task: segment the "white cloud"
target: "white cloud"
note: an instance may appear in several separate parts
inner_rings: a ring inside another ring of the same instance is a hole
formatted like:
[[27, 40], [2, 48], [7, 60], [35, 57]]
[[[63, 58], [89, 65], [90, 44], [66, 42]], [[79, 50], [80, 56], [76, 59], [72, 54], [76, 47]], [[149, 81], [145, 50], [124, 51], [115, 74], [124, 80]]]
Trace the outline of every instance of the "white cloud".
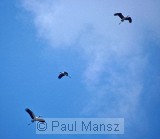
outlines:
[[[155, 37], [159, 32], [159, 19], [157, 19], [157, 14], [159, 10], [158, 4], [153, 2], [139, 1], [138, 3], [130, 0], [128, 1], [123, 0], [120, 2], [101, 0], [58, 0], [23, 0], [23, 5], [25, 9], [32, 13], [35, 25], [37, 29], [39, 36], [43, 38], [49, 42], [51, 46], [58, 48], [65, 47], [74, 47], [75, 43], [89, 63], [84, 72], [85, 82], [90, 91], [91, 97], [83, 111], [83, 114], [90, 114], [95, 113], [100, 116], [109, 115], [111, 116], [117, 114], [128, 117], [127, 116], [134, 113], [138, 107], [140, 95], [142, 92], [143, 85], [142, 80], [142, 74], [147, 64], [147, 59], [143, 51], [144, 47], [145, 33], [147, 27]], [[120, 19], [113, 16], [114, 12], [118, 12], [122, 11], [125, 15], [129, 14], [134, 19], [132, 24], [125, 22], [119, 26]]]

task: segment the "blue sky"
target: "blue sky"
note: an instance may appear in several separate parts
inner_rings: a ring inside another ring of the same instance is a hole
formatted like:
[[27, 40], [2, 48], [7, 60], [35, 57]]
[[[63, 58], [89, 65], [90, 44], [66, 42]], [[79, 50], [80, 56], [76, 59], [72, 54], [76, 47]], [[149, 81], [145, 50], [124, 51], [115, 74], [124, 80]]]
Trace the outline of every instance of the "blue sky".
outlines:
[[[105, 138], [112, 139], [139, 139], [143, 138], [148, 139], [152, 138], [159, 139], [159, 131], [160, 127], [159, 123], [160, 87], [160, 64], [159, 59], [160, 45], [160, 30], [159, 7], [160, 2], [157, 0], [127, 1], [123, 0], [119, 1], [105, 0], [28, 0], [3, 0], [0, 4], [1, 19], [0, 44], [1, 51], [0, 52], [1, 61], [0, 76], [0, 101], [1, 111], [0, 118], [2, 119], [0, 131], [0, 138], [4, 138], [8, 139], [12, 138], [41, 139], [48, 138], [69, 139], [73, 138], [80, 139], [90, 138], [97, 139]], [[24, 110], [27, 107], [32, 109], [35, 113], [47, 118], [83, 118], [87, 117], [98, 118], [125, 118], [125, 134], [121, 135], [36, 135], [35, 129], [35, 125], [27, 126], [30, 118]], [[119, 25], [119, 18], [112, 15], [116, 12], [121, 12], [125, 15], [130, 15], [133, 20], [132, 24], [125, 22]], [[68, 71], [72, 78], [65, 78], [59, 81], [57, 78], [58, 73], [65, 70]]]

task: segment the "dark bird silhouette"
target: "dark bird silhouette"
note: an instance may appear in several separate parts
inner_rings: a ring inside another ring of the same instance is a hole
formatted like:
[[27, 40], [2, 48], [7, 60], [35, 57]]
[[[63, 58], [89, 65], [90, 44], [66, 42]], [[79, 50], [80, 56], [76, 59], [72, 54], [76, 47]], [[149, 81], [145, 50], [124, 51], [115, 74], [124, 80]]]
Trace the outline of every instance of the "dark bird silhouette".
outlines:
[[68, 72], [67, 72], [63, 71], [65, 72], [60, 72], [60, 73], [58, 77], [60, 79], [65, 76], [70, 77], [68, 78], [72, 78], [68, 75]]
[[45, 122], [45, 120], [39, 117], [43, 117], [41, 116], [36, 117], [35, 115], [30, 109], [26, 108], [25, 110], [30, 116], [32, 120], [31, 119], [31, 123], [27, 124], [29, 125], [34, 122], [37, 121], [41, 122]]
[[119, 16], [121, 18], [121, 22], [118, 24], [122, 24], [120, 23], [124, 21], [124, 20], [128, 20], [130, 24], [131, 22], [132, 24], [132, 18], [128, 16], [126, 17], [123, 16], [122, 13], [115, 13], [114, 16]]

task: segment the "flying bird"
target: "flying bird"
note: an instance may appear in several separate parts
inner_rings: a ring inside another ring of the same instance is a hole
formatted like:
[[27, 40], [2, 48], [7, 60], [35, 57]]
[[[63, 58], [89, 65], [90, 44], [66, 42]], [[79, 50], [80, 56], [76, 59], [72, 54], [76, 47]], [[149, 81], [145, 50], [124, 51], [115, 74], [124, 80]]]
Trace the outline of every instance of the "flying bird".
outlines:
[[128, 20], [130, 24], [131, 22], [132, 24], [132, 18], [128, 16], [125, 17], [121, 14], [123, 13], [115, 13], [114, 16], [119, 16], [121, 18], [121, 22], [118, 24], [122, 24], [120, 23], [124, 21], [124, 20]]
[[31, 123], [27, 124], [29, 125], [34, 122], [37, 121], [41, 122], [45, 122], [45, 120], [39, 117], [43, 117], [41, 116], [36, 117], [35, 115], [30, 109], [26, 108], [25, 110], [30, 116], [32, 120], [31, 119]]
[[65, 76], [70, 77], [68, 78], [72, 78], [68, 75], [68, 72], [67, 72], [63, 71], [65, 72], [60, 72], [60, 73], [58, 77], [60, 79]]

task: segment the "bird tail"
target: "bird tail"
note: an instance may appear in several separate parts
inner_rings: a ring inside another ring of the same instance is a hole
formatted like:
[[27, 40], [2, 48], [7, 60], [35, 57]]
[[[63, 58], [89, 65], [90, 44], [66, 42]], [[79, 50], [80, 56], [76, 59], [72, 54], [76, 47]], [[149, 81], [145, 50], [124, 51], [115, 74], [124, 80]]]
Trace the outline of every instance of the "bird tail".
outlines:
[[30, 123], [27, 125], [31, 125], [34, 121], [34, 119], [32, 119]]
[[28, 124], [29, 125], [33, 124], [32, 123], [32, 122]]

